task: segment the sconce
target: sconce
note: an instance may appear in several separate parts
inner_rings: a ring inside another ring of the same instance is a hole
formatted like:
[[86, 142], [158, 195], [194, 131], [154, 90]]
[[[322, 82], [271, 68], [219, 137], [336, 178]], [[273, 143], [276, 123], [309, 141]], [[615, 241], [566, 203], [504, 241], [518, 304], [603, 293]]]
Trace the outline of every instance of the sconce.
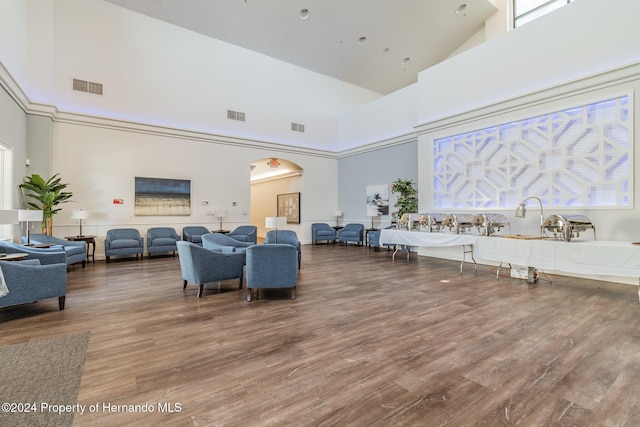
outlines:
[[527, 200], [532, 199], [537, 200], [540, 206], [540, 236], [544, 238], [544, 218], [542, 202], [540, 198], [533, 196], [531, 196], [524, 199], [519, 205], [515, 212], [515, 216], [519, 218], [524, 218], [526, 215], [526, 208], [525, 204]]

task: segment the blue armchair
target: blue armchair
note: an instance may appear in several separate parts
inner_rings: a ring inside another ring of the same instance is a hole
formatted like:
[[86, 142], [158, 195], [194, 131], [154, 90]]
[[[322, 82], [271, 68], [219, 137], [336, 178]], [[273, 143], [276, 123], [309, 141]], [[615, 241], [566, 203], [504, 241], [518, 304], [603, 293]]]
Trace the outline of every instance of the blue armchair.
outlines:
[[43, 265], [58, 264], [67, 264], [67, 254], [60, 248], [35, 248], [16, 244], [10, 242], [0, 241], [0, 252], [9, 253], [27, 253], [28, 255], [27, 260], [36, 259]]
[[[375, 251], [378, 251], [380, 246], [380, 238], [381, 230], [375, 230], [368, 233], [368, 245], [374, 248]], [[395, 244], [390, 244], [389, 243], [382, 245], [386, 247], [387, 247], [388, 251], [391, 247], [395, 247]], [[396, 228], [395, 224], [390, 226], [386, 227], [386, 229], [394, 229]]]
[[327, 241], [327, 245], [330, 241], [331, 243], [335, 242], [336, 234], [335, 229], [325, 223], [312, 223], [312, 243], [315, 243], [319, 241]]
[[243, 242], [232, 238], [222, 233], [209, 233], [202, 235], [202, 246], [207, 249], [227, 253], [240, 252], [244, 253], [248, 247], [254, 245], [254, 243], [248, 242]]
[[290, 230], [271, 230], [267, 232], [264, 244], [288, 244], [293, 246], [297, 249], [298, 268], [300, 268], [301, 262], [301, 244], [297, 237], [297, 235], [294, 231]]
[[171, 252], [174, 257], [177, 250], [176, 242], [180, 240], [180, 237], [174, 229], [170, 227], [152, 227], [147, 230], [147, 252], [150, 258], [152, 254]]
[[45, 299], [58, 297], [59, 310], [64, 310], [67, 284], [67, 277], [66, 264], [62, 263], [46, 265], [41, 265], [38, 259], [18, 261], [0, 261], [0, 268], [9, 292], [4, 296], [0, 298], [0, 307], [5, 307], [34, 302]]
[[[34, 244], [52, 244], [57, 246], [53, 249], [62, 250], [66, 253], [66, 264], [69, 265], [80, 263], [82, 264], [82, 268], [85, 268], [87, 257], [87, 244], [83, 241], [72, 241], [59, 238], [52, 236], [41, 234], [30, 234], [30, 242]], [[23, 243], [25, 243], [26, 239], [23, 235]]]
[[182, 233], [182, 240], [200, 245], [202, 245], [202, 241], [201, 236], [210, 232], [206, 227], [200, 226], [188, 226], [183, 228]]
[[239, 226], [226, 235], [240, 241], [246, 242], [250, 242], [255, 244], [257, 241], [257, 227], [251, 225], [247, 225], [243, 226]]
[[247, 301], [251, 301], [252, 297], [252, 289], [267, 288], [291, 288], [291, 299], [295, 299], [295, 289], [297, 285], [297, 256], [295, 246], [288, 244], [268, 244], [264, 245], [254, 245], [248, 248], [246, 253], [247, 259], [246, 267], [247, 281]]
[[361, 224], [351, 223], [346, 225], [342, 229], [338, 231], [338, 242], [345, 242], [348, 246], [348, 242], [354, 242], [361, 246], [364, 236], [364, 226]]
[[177, 244], [183, 282], [183, 288], [184, 290], [189, 282], [194, 284], [199, 285], [198, 298], [202, 297], [205, 283], [215, 282], [239, 278], [239, 289], [242, 289], [242, 284], [244, 272], [245, 257], [245, 253], [225, 253], [209, 250], [190, 242], [178, 241]]
[[144, 238], [142, 237], [137, 229], [127, 228], [120, 229], [114, 229], [108, 230], [105, 239], [105, 251], [106, 261], [109, 262], [111, 256], [128, 255], [135, 255], [137, 260], [139, 255], [142, 257], [144, 250]]

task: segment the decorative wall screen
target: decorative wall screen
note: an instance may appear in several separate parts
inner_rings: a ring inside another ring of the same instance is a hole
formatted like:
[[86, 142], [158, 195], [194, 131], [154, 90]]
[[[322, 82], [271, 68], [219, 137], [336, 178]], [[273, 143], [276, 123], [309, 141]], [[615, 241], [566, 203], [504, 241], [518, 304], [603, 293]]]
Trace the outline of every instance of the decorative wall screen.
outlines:
[[524, 198], [530, 196], [538, 196], [546, 207], [632, 207], [632, 150], [630, 124], [630, 98], [626, 95], [611, 99], [483, 129], [433, 140], [433, 203], [435, 209], [462, 209], [513, 208]]

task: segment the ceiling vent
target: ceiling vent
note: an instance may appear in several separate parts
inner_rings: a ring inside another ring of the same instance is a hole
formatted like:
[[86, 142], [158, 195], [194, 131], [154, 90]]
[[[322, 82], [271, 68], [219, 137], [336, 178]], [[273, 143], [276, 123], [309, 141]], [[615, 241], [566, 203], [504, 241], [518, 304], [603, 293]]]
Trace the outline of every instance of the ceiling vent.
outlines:
[[304, 126], [303, 124], [293, 123], [292, 121], [291, 125], [291, 129], [292, 131], [303, 132], [305, 131]]
[[73, 82], [73, 90], [92, 94], [103, 95], [103, 85], [99, 83], [91, 82], [83, 80], [75, 79], [74, 77]]
[[231, 120], [243, 121], [244, 123], [245, 119], [245, 113], [241, 112], [234, 111], [230, 110], [227, 110], [227, 118]]

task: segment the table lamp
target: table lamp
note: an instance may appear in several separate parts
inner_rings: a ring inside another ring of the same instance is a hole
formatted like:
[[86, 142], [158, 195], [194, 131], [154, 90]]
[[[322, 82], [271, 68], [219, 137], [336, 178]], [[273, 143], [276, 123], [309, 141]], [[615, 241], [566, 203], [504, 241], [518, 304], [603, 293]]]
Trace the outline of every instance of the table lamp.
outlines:
[[37, 221], [42, 222], [43, 220], [43, 210], [39, 210], [19, 209], [18, 212], [18, 222], [26, 222], [26, 244], [30, 244], [30, 237], [29, 222]]
[[227, 215], [227, 211], [223, 209], [219, 209], [215, 211], [214, 216], [218, 218], [219, 220], [219, 227], [218, 231], [222, 231], [222, 224], [223, 218]]
[[337, 217], [336, 218], [336, 227], [340, 226], [339, 225], [339, 218], [343, 216], [343, 212], [339, 210], [335, 210], [337, 211], [334, 211], [333, 216]]
[[544, 220], [543, 207], [542, 202], [540, 198], [533, 196], [531, 196], [524, 199], [519, 205], [515, 212], [515, 216], [519, 218], [524, 218], [526, 215], [526, 207], [525, 205], [527, 200], [532, 199], [537, 200], [540, 206], [540, 233], [541, 237], [544, 237]]
[[[18, 222], [18, 211], [16, 210], [0, 210], [0, 224], [5, 225], [13, 224], [17, 224]], [[5, 254], [0, 253], [0, 257], [5, 256], [7, 255]]]
[[278, 228], [282, 228], [286, 226], [287, 222], [287, 218], [285, 217], [266, 217], [265, 220], [265, 227], [269, 229], [275, 229], [275, 243], [277, 243], [277, 232]]
[[82, 229], [82, 221], [88, 219], [89, 217], [89, 212], [81, 209], [79, 210], [73, 210], [71, 213], [71, 219], [75, 219], [79, 220], [79, 235], [76, 237], [84, 237]]

